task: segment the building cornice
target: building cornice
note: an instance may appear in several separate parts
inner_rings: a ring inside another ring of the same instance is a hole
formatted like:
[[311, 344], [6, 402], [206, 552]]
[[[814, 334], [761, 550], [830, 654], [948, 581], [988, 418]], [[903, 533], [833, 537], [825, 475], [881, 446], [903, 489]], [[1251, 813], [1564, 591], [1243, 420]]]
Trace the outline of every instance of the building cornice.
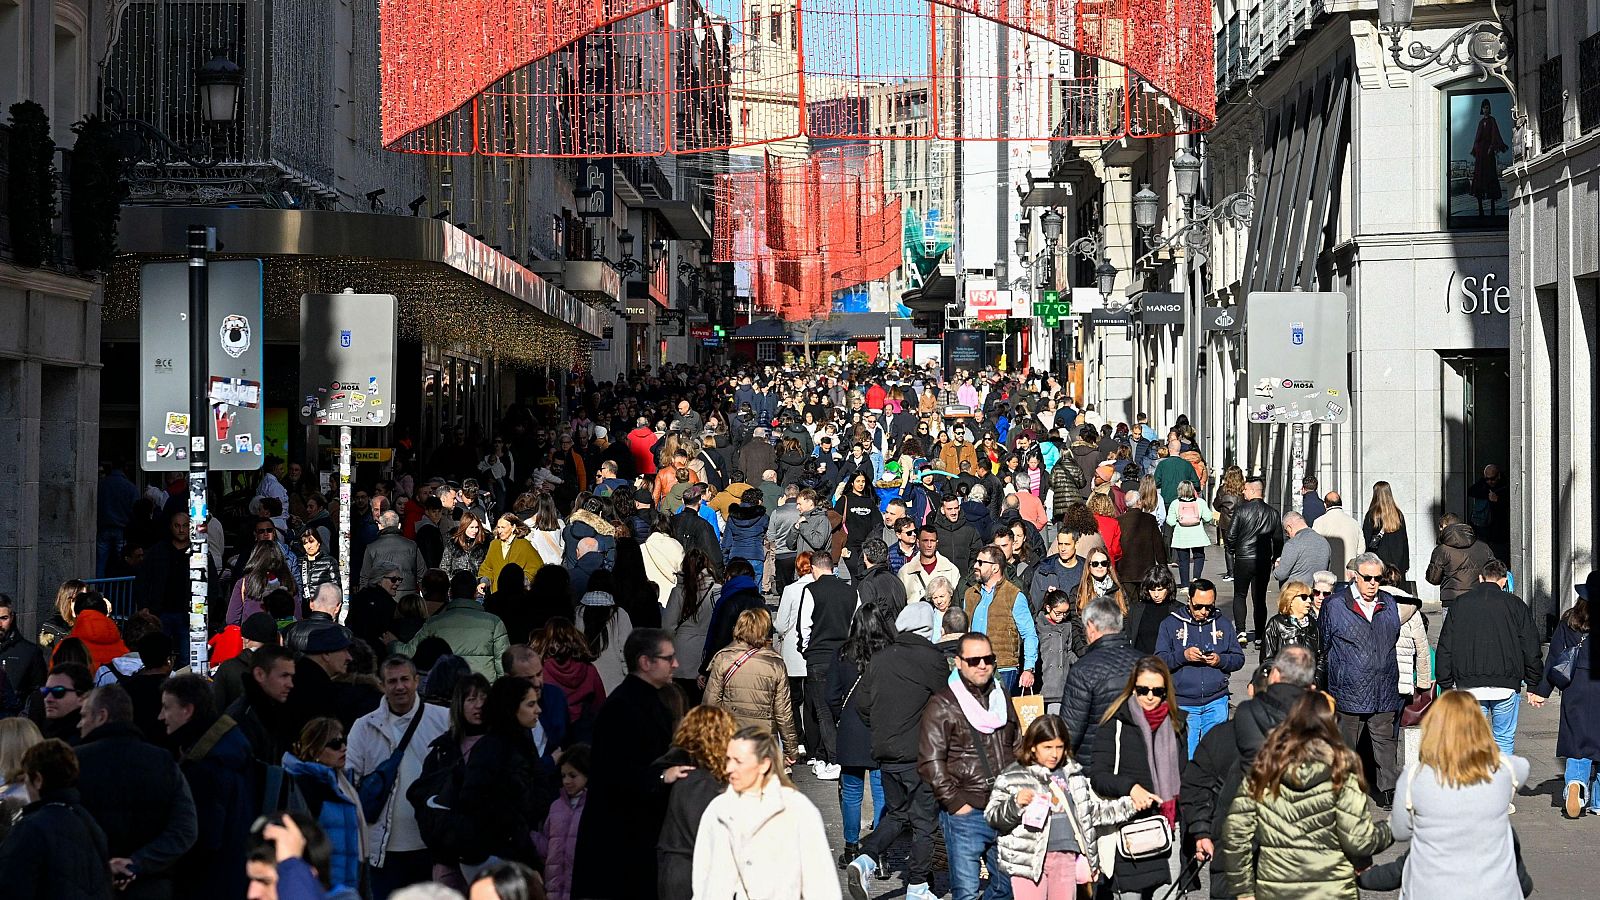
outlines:
[[40, 290], [84, 302], [94, 299], [101, 289], [99, 276], [87, 278], [65, 274], [46, 269], [26, 269], [7, 263], [0, 263], [0, 287], [14, 288], [24, 290]]

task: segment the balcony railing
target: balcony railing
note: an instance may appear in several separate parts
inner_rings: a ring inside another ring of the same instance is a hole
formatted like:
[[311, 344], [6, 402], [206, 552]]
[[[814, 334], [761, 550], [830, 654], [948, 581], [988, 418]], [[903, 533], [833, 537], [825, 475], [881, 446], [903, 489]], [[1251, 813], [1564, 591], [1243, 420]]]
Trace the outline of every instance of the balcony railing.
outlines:
[[1600, 31], [1580, 42], [1578, 50], [1579, 58], [1579, 94], [1578, 103], [1580, 130], [1585, 133], [1600, 126]]
[[1537, 122], [1541, 151], [1556, 147], [1564, 141], [1564, 119], [1565, 103], [1561, 55], [1557, 55], [1541, 63], [1538, 72], [1538, 118]]
[[1255, 0], [1243, 4], [1216, 32], [1217, 93], [1221, 96], [1254, 79], [1284, 56], [1314, 28], [1326, 12], [1326, 0]]
[[671, 200], [674, 196], [672, 183], [655, 159], [648, 157], [624, 157], [617, 160], [617, 165], [621, 173], [642, 197], [651, 200]]

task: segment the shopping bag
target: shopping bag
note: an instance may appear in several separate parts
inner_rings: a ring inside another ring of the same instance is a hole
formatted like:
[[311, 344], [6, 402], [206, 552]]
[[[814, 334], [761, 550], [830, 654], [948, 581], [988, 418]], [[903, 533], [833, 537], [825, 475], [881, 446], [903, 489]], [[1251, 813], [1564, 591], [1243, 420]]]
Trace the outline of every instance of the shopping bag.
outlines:
[[1021, 730], [1026, 730], [1034, 720], [1045, 714], [1045, 699], [1036, 693], [1031, 693], [1032, 688], [1024, 688], [1024, 694], [1010, 698], [1019, 721]]

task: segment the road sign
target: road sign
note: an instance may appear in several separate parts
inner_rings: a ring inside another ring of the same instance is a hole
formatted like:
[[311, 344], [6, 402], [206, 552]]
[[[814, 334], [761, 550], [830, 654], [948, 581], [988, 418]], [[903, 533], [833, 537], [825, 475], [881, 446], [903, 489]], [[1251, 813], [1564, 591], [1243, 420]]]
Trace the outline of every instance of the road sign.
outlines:
[[393, 294], [303, 294], [300, 313], [301, 334], [300, 417], [303, 424], [369, 427], [381, 427], [390, 424], [395, 396], [395, 377], [397, 300]]
[[1258, 292], [1248, 295], [1245, 336], [1247, 360], [1248, 418], [1252, 424], [1280, 424], [1343, 423], [1349, 420], [1350, 404], [1348, 368], [1348, 302], [1345, 294], [1333, 292]]
[[208, 359], [210, 394], [207, 421], [191, 422], [188, 272], [187, 262], [150, 263], [141, 267], [141, 353], [139, 458], [144, 471], [190, 471], [189, 453], [209, 445], [209, 470], [254, 471], [264, 462], [264, 406], [262, 394], [263, 290], [262, 266], [258, 260], [211, 262], [208, 267]]

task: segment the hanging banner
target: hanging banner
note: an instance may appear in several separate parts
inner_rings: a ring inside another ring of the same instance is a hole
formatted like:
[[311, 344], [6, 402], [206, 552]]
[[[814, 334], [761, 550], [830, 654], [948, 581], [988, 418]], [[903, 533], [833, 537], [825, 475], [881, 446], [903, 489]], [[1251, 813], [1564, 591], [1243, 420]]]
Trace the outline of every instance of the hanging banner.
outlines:
[[141, 355], [138, 459], [145, 472], [187, 472], [190, 452], [199, 446], [210, 446], [209, 468], [214, 471], [249, 471], [259, 469], [264, 461], [264, 425], [262, 395], [263, 274], [260, 260], [213, 261], [208, 264], [208, 322], [204, 327], [208, 345], [209, 412], [204, 422], [191, 422], [188, 262], [148, 263], [140, 268], [140, 331]]
[[1203, 328], [1207, 331], [1230, 333], [1238, 333], [1242, 328], [1243, 309], [1239, 307], [1220, 307], [1206, 306], [1201, 309]]
[[1248, 420], [1255, 424], [1345, 423], [1349, 420], [1350, 404], [1348, 368], [1348, 300], [1342, 292], [1255, 292], [1247, 297], [1246, 355]]
[[1184, 299], [1182, 293], [1154, 292], [1147, 291], [1140, 295], [1138, 318], [1142, 325], [1182, 325], [1185, 321]]

